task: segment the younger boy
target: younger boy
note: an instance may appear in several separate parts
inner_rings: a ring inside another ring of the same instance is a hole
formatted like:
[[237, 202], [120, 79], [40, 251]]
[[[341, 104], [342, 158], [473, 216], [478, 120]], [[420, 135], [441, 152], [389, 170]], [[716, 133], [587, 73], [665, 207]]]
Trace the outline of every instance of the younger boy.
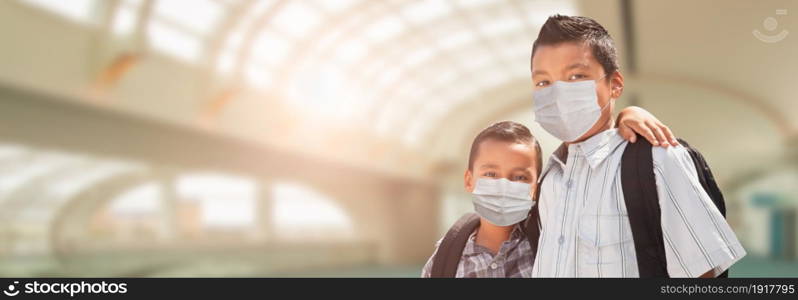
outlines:
[[[541, 171], [542, 163], [540, 146], [527, 127], [516, 122], [505, 121], [494, 124], [480, 132], [472, 143], [467, 170], [464, 176], [465, 189], [470, 193], [474, 193], [474, 207], [480, 218], [480, 226], [470, 236], [463, 251], [455, 277], [530, 277], [533, 264], [530, 247], [519, 223], [525, 219], [533, 203], [534, 184]], [[423, 268], [422, 277], [430, 277], [433, 259], [441, 242], [437, 242], [435, 252]], [[509, 213], [501, 213], [506, 209], [511, 209]], [[505, 197], [508, 191], [511, 195]]]

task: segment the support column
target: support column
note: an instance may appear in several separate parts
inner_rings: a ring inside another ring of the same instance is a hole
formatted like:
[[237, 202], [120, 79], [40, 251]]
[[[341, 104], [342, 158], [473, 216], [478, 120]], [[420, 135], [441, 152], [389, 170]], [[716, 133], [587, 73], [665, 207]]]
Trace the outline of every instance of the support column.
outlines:
[[798, 167], [798, 131], [797, 131], [791, 135], [793, 136], [788, 137], [785, 141], [785, 154], [791, 166]]
[[257, 241], [264, 242], [273, 241], [276, 235], [274, 217], [274, 201], [270, 181], [258, 181], [257, 196], [255, 208], [256, 232]]
[[177, 192], [175, 176], [170, 174], [160, 174], [158, 180], [161, 190], [162, 220], [162, 227], [160, 233], [160, 238], [163, 240], [172, 242], [180, 238], [180, 226], [178, 218], [179, 200], [179, 196]]

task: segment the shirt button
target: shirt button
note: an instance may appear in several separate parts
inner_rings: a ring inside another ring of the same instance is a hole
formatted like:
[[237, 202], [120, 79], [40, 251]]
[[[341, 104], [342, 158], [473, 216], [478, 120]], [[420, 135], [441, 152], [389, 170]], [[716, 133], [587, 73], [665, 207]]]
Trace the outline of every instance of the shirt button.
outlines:
[[499, 266], [495, 263], [493, 263], [490, 265], [491, 269], [495, 269]]
[[566, 184], [567, 188], [569, 188], [569, 190], [572, 186], [572, 180], [568, 180]]
[[558, 239], [558, 243], [561, 244], [563, 244], [565, 240], [564, 236], [561, 235]]

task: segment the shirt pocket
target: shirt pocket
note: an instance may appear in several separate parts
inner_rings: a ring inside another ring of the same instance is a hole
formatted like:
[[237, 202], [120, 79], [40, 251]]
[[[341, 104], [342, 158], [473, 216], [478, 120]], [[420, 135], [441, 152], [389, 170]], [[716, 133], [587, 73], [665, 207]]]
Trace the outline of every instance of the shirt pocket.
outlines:
[[580, 219], [578, 233], [578, 256], [579, 264], [586, 267], [600, 265], [623, 264], [624, 260], [632, 257], [629, 252], [634, 250], [633, 238], [631, 234], [628, 221], [628, 216], [625, 214], [611, 213], [610, 214], [592, 215], [583, 215]]

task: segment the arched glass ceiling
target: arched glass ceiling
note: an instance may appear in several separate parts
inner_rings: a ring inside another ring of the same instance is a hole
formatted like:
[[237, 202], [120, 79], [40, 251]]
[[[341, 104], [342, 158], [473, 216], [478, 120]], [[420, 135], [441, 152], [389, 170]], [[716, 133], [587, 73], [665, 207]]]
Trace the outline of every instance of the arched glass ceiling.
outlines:
[[[244, 83], [253, 89], [267, 91], [298, 107], [303, 111], [373, 128], [379, 135], [401, 138], [408, 145], [420, 141], [453, 108], [489, 89], [528, 77], [528, 54], [538, 28], [549, 14], [574, 14], [574, 4], [569, 1], [535, 0], [400, 0], [378, 1], [354, 0], [314, 0], [298, 1], [276, 0], [119, 0], [113, 8], [108, 31], [119, 37], [141, 35], [150, 49], [179, 58], [183, 61], [209, 67], [218, 74], [221, 81], [236, 85]], [[78, 18], [89, 18], [97, 13], [76, 12], [55, 0], [18, 0], [35, 4]], [[81, 12], [99, 4], [93, 0], [81, 0]]]

